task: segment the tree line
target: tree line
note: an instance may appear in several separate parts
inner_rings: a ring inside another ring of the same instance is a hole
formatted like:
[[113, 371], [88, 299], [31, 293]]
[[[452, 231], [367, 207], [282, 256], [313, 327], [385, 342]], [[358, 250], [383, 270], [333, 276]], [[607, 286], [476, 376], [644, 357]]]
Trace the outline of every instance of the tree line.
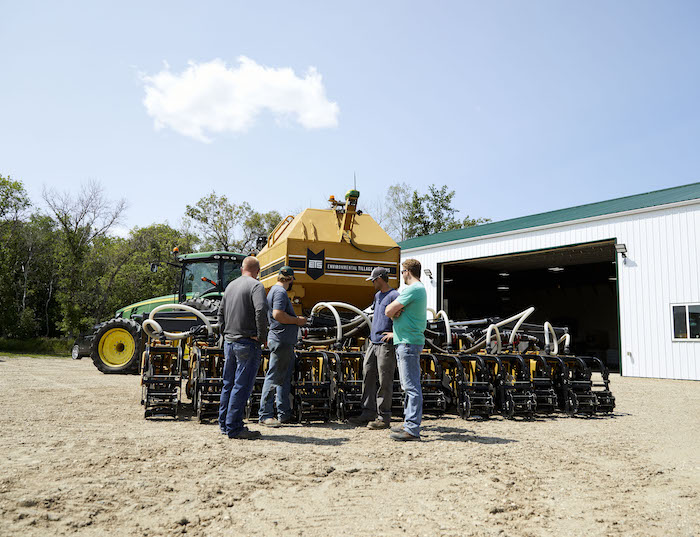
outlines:
[[[31, 202], [22, 182], [0, 174], [0, 338], [25, 339], [40, 337], [72, 337], [113, 315], [116, 310], [128, 304], [148, 298], [176, 292], [178, 274], [174, 269], [151, 272], [150, 263], [172, 263], [172, 249], [177, 246], [181, 253], [215, 250], [254, 252], [257, 236], [269, 234], [283, 217], [279, 211], [258, 212], [246, 202], [234, 203], [224, 196], [212, 192], [186, 208], [180, 229], [164, 223], [132, 228], [124, 238], [111, 233], [121, 221], [127, 205], [125, 200], [108, 200], [99, 182], [87, 182], [76, 195], [45, 188], [41, 194], [47, 209], [42, 211]], [[378, 203], [368, 211], [398, 241], [413, 237], [478, 224], [487, 219], [457, 219], [453, 205], [454, 191], [432, 185], [424, 195], [404, 184], [389, 186], [384, 203]]]

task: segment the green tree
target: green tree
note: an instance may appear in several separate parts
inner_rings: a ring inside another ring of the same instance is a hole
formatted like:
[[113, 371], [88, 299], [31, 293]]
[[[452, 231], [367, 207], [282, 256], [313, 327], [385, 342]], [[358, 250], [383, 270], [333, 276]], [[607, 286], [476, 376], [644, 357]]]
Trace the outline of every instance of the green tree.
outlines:
[[425, 201], [425, 196], [419, 195], [418, 191], [414, 190], [411, 199], [408, 209], [408, 213], [406, 219], [406, 238], [411, 238], [429, 234], [431, 230], [430, 222], [427, 216], [424, 205]]
[[[170, 264], [176, 264], [172, 249], [177, 246], [181, 254], [193, 252], [196, 241], [196, 236], [175, 229], [165, 224], [153, 224], [143, 228], [133, 227], [124, 243], [124, 252], [120, 257], [125, 260], [118, 269], [107, 276], [109, 280], [102, 283], [105, 289], [109, 289], [100, 320], [111, 317], [115, 311], [129, 304], [150, 298], [170, 294], [177, 292], [179, 270]], [[151, 272], [151, 262], [159, 266], [157, 272]]]
[[[468, 216], [460, 221], [455, 215], [460, 211], [454, 207], [455, 190], [451, 190], [445, 185], [439, 187], [433, 184], [428, 187], [428, 194], [422, 195], [416, 190], [412, 191], [408, 202], [406, 202], [406, 185], [392, 185], [386, 195], [402, 201], [396, 202], [399, 208], [395, 210], [395, 214], [401, 214], [400, 209], [405, 208], [405, 215], [401, 220], [402, 232], [397, 234], [400, 240], [477, 225], [492, 221], [487, 218], [479, 218], [473, 219]], [[395, 233], [399, 227], [395, 225], [393, 229]]]
[[257, 251], [256, 246], [258, 236], [268, 236], [282, 219], [281, 214], [277, 211], [272, 211], [261, 213], [253, 210], [249, 214], [243, 224], [242, 229], [242, 236], [240, 240], [235, 243], [236, 250], [243, 253], [248, 253], [252, 251]]
[[75, 334], [94, 324], [102, 315], [109, 290], [103, 279], [104, 274], [113, 274], [116, 266], [123, 264], [124, 246], [121, 240], [107, 237], [109, 230], [118, 223], [126, 207], [125, 199], [112, 202], [105, 197], [103, 189], [99, 183], [92, 181], [81, 187], [79, 194], [74, 196], [67, 192], [59, 192], [44, 189], [43, 197], [56, 221], [61, 239], [57, 248], [58, 278], [57, 298], [61, 312], [59, 327], [64, 333]]
[[409, 216], [411, 212], [412, 200], [414, 192], [407, 183], [397, 183], [388, 187], [385, 199], [385, 208], [386, 216], [381, 222], [377, 220], [380, 225], [383, 225], [388, 234], [398, 242], [402, 241], [408, 238], [408, 226]]
[[252, 210], [247, 201], [240, 204], [229, 202], [225, 195], [219, 196], [213, 190], [212, 193], [202, 198], [193, 205], [186, 205], [186, 216], [191, 219], [196, 230], [200, 232], [203, 238], [204, 247], [208, 249], [230, 251], [236, 243], [236, 228], [245, 222]]
[[230, 202], [225, 195], [218, 196], [215, 191], [198, 201], [194, 206], [186, 205], [186, 215], [191, 221], [195, 229], [200, 232], [203, 238], [202, 243], [202, 249], [247, 252], [253, 250], [258, 236], [269, 234], [282, 218], [278, 211], [271, 211], [264, 213], [257, 212], [245, 201], [239, 204]]
[[10, 176], [4, 177], [0, 174], [0, 222], [10, 220], [20, 220], [23, 213], [31, 204], [27, 196], [26, 191], [21, 181], [15, 181], [11, 180]]
[[446, 184], [439, 188], [434, 185], [429, 185], [428, 192], [424, 199], [427, 214], [430, 223], [429, 225], [430, 233], [437, 233], [460, 228], [461, 223], [455, 218], [455, 214], [459, 211], [452, 206], [455, 190], [448, 190]]

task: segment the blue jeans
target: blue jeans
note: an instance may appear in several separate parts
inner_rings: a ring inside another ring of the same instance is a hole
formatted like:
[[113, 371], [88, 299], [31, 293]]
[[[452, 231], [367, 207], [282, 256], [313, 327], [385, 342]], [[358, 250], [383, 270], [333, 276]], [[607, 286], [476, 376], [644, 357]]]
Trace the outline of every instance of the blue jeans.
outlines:
[[424, 345], [398, 344], [396, 347], [396, 356], [400, 382], [402, 390], [405, 392], [404, 407], [404, 423], [403, 428], [409, 433], [415, 436], [420, 436], [420, 427], [422, 415], [423, 398], [421, 384], [420, 353]]
[[274, 417], [273, 398], [276, 401], [279, 421], [288, 421], [291, 417], [291, 407], [289, 398], [291, 386], [291, 379], [296, 358], [293, 345], [269, 340], [268, 345], [270, 349], [270, 359], [262, 391], [259, 413], [259, 421]]
[[247, 338], [243, 338], [233, 342], [225, 342], [224, 347], [225, 361], [223, 375], [223, 384], [219, 412], [219, 424], [222, 430], [230, 436], [237, 434], [245, 428], [243, 422], [246, 404], [252, 392], [261, 359], [261, 347], [257, 341]]

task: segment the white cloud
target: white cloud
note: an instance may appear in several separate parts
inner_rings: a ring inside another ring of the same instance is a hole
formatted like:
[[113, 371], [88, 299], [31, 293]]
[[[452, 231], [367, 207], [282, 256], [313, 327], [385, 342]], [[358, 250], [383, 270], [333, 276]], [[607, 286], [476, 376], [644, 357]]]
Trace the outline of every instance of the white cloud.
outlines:
[[237, 67], [227, 67], [224, 61], [217, 59], [203, 63], [189, 62], [187, 67], [182, 73], [173, 73], [167, 63], [162, 71], [154, 75], [143, 76], [146, 95], [143, 101], [149, 115], [153, 117], [156, 129], [168, 127], [184, 135], [206, 142], [211, 141], [208, 135], [225, 132], [244, 132], [252, 126], [261, 112], [267, 110], [279, 119], [292, 119], [305, 128], [312, 129], [335, 127], [338, 123], [339, 108], [337, 103], [327, 100], [321, 76], [314, 67], [310, 67], [302, 78], [298, 77], [291, 68], [271, 68], [260, 65], [246, 57], [240, 56]]

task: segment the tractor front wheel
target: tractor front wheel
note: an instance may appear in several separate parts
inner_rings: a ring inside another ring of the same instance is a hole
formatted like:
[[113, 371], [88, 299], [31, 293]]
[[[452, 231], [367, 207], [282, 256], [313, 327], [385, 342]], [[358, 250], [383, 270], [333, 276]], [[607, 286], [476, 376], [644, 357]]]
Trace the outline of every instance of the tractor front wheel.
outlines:
[[91, 357], [97, 369], [104, 373], [128, 373], [137, 372], [140, 354], [141, 326], [131, 319], [115, 318], [102, 324], [95, 335], [91, 350]]

